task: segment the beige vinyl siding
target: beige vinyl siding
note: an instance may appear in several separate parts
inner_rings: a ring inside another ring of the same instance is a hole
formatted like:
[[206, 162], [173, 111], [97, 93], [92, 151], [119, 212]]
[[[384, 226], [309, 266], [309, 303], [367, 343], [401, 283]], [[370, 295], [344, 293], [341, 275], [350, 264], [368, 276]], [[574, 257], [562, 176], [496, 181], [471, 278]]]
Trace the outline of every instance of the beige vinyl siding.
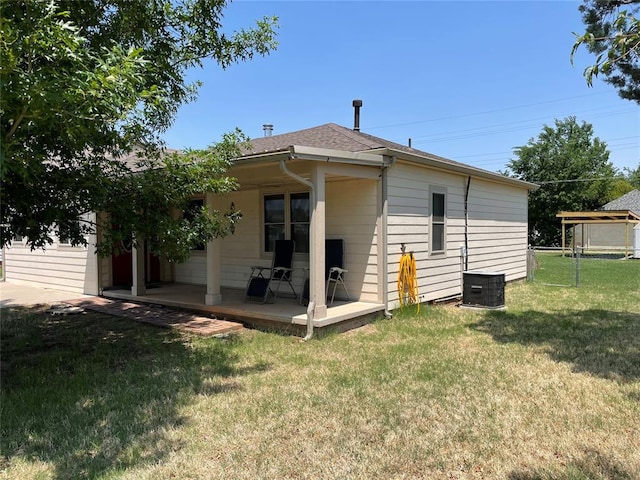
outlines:
[[505, 273], [506, 280], [510, 281], [526, 277], [527, 221], [527, 190], [472, 178], [469, 196], [469, 270], [485, 270]]
[[38, 286], [58, 289], [78, 293], [93, 293], [91, 286], [86, 285], [85, 276], [89, 262], [95, 261], [93, 249], [81, 247], [60, 246], [56, 243], [45, 250], [38, 249], [33, 251], [21, 243], [14, 242], [12, 246], [5, 249], [4, 267], [6, 280], [12, 282], [30, 284]]
[[[251, 265], [271, 266], [272, 260], [271, 256], [262, 252], [262, 210], [263, 194], [306, 191], [298, 185], [292, 185], [287, 188], [266, 192], [258, 190], [252, 190], [236, 192], [223, 199], [216, 199], [216, 208], [225, 209], [234, 201], [235, 208], [242, 213], [242, 220], [238, 223], [234, 234], [221, 240], [222, 255], [221, 274], [221, 285], [225, 287], [245, 289], [251, 272]], [[294, 262], [293, 282], [297, 292], [301, 292], [305, 278], [304, 268], [308, 268], [308, 254], [295, 254]], [[283, 286], [283, 291], [287, 292], [289, 286]], [[228, 204], [223, 207], [222, 202], [226, 202]]]
[[177, 283], [181, 283], [197, 285], [206, 285], [207, 281], [206, 272], [206, 250], [193, 251], [188, 259], [183, 263], [176, 264], [175, 269], [175, 280]]
[[[214, 240], [214, 244], [219, 243], [222, 250], [221, 257], [221, 283], [222, 287], [245, 288], [251, 269], [251, 265], [268, 265], [269, 261], [260, 258], [260, 220], [261, 196], [258, 190], [235, 192], [223, 198], [214, 198], [214, 208], [225, 212], [233, 201], [236, 210], [242, 212], [242, 218], [236, 226], [235, 233], [224, 238]], [[175, 266], [175, 280], [179, 283], [206, 285], [207, 281], [206, 272], [206, 250], [204, 251], [194, 251], [187, 261]]]
[[[389, 265], [387, 278], [390, 308], [396, 308], [398, 301], [397, 281], [402, 242], [405, 243], [407, 252], [413, 252], [416, 260], [420, 301], [430, 301], [462, 294], [462, 265], [461, 248], [465, 242], [464, 200], [467, 177], [398, 161], [389, 171], [387, 188], [388, 208], [387, 228], [388, 236], [387, 248]], [[527, 217], [527, 190], [472, 178], [469, 193], [469, 219], [468, 224], [469, 268], [504, 272], [508, 281], [526, 277]], [[430, 253], [429, 240], [431, 191], [446, 192], [446, 249], [444, 253]]]
[[[348, 271], [345, 275], [345, 281], [351, 300], [376, 302], [378, 297], [377, 238], [376, 224], [377, 220], [377, 182], [373, 180], [355, 179], [347, 181], [332, 182], [326, 183], [326, 239], [344, 239], [344, 253], [345, 267]], [[339, 286], [336, 290], [336, 298], [344, 298], [344, 290]]]
[[261, 221], [262, 196], [259, 190], [234, 192], [229, 198], [223, 200], [229, 203], [233, 201], [236, 209], [242, 213], [242, 219], [237, 225], [235, 234], [221, 240], [222, 256], [222, 265], [221, 284], [226, 287], [245, 288], [251, 272], [251, 265], [270, 265], [270, 258], [261, 259], [261, 231], [262, 227]]
[[[345, 278], [351, 298], [366, 301], [377, 301], [377, 243], [376, 230], [377, 208], [377, 183], [372, 180], [348, 180], [336, 182], [328, 181], [326, 185], [326, 238], [342, 238], [345, 242], [345, 268], [349, 271]], [[242, 219], [238, 224], [234, 235], [221, 239], [222, 257], [221, 286], [244, 289], [253, 265], [270, 266], [272, 257], [261, 253], [262, 237], [262, 199], [264, 194], [305, 191], [295, 184], [274, 191], [249, 190], [236, 192], [225, 198], [215, 200], [216, 208], [224, 209], [233, 201], [236, 209], [242, 212]], [[200, 257], [192, 256], [186, 263], [176, 266], [176, 282], [206, 284], [206, 254]], [[306, 275], [303, 269], [309, 266], [308, 254], [297, 254], [294, 258], [294, 284], [297, 291], [301, 293]], [[338, 286], [336, 297], [344, 296], [343, 290]]]
[[[464, 242], [464, 210], [463, 205], [464, 185], [462, 177], [401, 162], [397, 162], [389, 171], [387, 192], [388, 204], [387, 224], [388, 279], [388, 286], [390, 307], [394, 309], [398, 301], [397, 281], [402, 243], [406, 245], [406, 252], [413, 252], [416, 262], [419, 292], [422, 301], [428, 301], [456, 294], [460, 289], [460, 244]], [[446, 233], [445, 237], [446, 249], [444, 254], [429, 254], [430, 194], [433, 188], [446, 193]]]

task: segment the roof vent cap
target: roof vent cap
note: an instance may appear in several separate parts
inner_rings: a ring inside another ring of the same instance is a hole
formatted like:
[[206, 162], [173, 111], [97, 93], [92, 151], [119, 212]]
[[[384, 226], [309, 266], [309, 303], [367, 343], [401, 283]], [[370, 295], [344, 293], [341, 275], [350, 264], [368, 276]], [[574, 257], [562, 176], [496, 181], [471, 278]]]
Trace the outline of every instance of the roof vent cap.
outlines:
[[362, 100], [356, 99], [352, 101], [352, 105], [354, 108], [354, 125], [353, 130], [356, 131], [360, 131], [360, 108], [361, 108], [363, 104]]

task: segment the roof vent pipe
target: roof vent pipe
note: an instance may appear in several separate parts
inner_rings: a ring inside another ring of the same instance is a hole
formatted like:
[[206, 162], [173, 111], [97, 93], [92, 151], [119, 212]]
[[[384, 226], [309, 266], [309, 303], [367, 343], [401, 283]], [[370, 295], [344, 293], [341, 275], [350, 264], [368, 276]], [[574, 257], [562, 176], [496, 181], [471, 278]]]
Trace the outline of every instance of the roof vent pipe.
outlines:
[[271, 137], [272, 135], [273, 128], [273, 124], [263, 124], [263, 127], [264, 137]]
[[361, 108], [363, 103], [362, 100], [361, 100], [355, 99], [357, 100], [353, 100], [352, 104], [354, 108], [354, 125], [353, 130], [356, 131], [360, 131], [360, 106]]
[[408, 138], [408, 147], [411, 148], [412, 148], [412, 139], [410, 138]]

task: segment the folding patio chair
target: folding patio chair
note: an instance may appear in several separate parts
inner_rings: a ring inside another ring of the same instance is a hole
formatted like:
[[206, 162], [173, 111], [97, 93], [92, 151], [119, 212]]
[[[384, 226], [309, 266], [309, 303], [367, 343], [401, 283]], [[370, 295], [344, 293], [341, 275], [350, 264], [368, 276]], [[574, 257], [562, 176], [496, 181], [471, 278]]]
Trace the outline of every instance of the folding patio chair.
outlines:
[[344, 241], [341, 239], [327, 239], [325, 242], [325, 266], [327, 282], [326, 283], [326, 297], [328, 297], [331, 284], [333, 284], [333, 289], [331, 299], [329, 305], [333, 304], [334, 299], [337, 286], [341, 284], [345, 291], [348, 301], [349, 299], [349, 294], [344, 279], [344, 274], [349, 271], [344, 268]]
[[[295, 298], [298, 298], [292, 283], [292, 272], [293, 258], [295, 250], [295, 242], [291, 240], [276, 240], [271, 267], [253, 266], [247, 285], [245, 297], [249, 299], [256, 298], [262, 303], [267, 303], [270, 292], [274, 300], [277, 296], [282, 282], [287, 282], [292, 291]], [[272, 288], [272, 282], [277, 282], [274, 292]]]

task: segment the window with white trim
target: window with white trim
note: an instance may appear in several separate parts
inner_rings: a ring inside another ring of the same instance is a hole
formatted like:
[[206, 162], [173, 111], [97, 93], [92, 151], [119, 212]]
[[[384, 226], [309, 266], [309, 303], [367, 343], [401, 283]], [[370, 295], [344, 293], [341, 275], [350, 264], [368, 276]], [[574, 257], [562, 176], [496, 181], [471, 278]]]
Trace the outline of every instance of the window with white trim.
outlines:
[[263, 196], [263, 252], [273, 252], [276, 240], [282, 239], [295, 240], [297, 253], [309, 253], [310, 205], [308, 192], [295, 193], [269, 194]]
[[442, 253], [446, 252], [446, 194], [443, 190], [431, 191], [431, 210], [430, 249], [430, 253]]
[[[80, 229], [80, 221], [74, 221], [75, 225], [58, 225], [58, 244], [61, 246], [72, 246], [71, 237], [72, 228], [75, 229]], [[80, 244], [76, 246], [81, 246]]]

